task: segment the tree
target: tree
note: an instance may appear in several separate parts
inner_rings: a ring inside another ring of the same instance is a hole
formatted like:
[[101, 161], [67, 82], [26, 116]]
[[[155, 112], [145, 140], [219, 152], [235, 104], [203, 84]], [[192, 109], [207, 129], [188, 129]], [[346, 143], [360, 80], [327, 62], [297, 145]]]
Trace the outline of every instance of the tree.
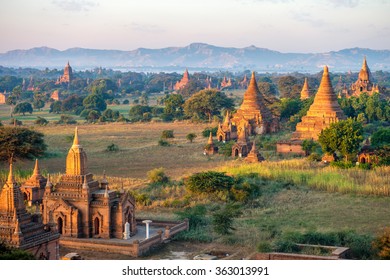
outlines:
[[16, 248], [11, 247], [7, 245], [4, 241], [0, 241], [0, 260], [35, 260], [34, 256], [32, 253]]
[[235, 218], [241, 215], [242, 213], [238, 204], [234, 204], [230, 203], [226, 204], [223, 208], [218, 211], [215, 212], [212, 216], [212, 222], [214, 231], [219, 234], [223, 235], [227, 235], [231, 234], [233, 230], [235, 230], [234, 226], [233, 228], [234, 218]]
[[164, 168], [160, 167], [162, 168], [156, 168], [151, 170], [147, 172], [147, 176], [151, 183], [159, 183], [164, 184], [169, 182], [169, 178], [165, 173], [165, 172]]
[[218, 192], [228, 192], [234, 184], [234, 178], [229, 176], [222, 172], [210, 171], [202, 172], [191, 175], [185, 182], [185, 185], [188, 190], [194, 193], [200, 194], [204, 193], [205, 194], [212, 194]]
[[318, 144], [314, 141], [311, 138], [310, 140], [306, 139], [305, 139], [302, 144], [302, 148], [305, 152], [306, 156], [310, 155], [312, 152], [316, 152], [315, 151], [318, 146]]
[[202, 119], [207, 119], [210, 123], [213, 115], [220, 114], [222, 109], [234, 109], [234, 104], [233, 100], [229, 98], [223, 93], [217, 90], [211, 90], [202, 90], [198, 92], [192, 96], [185, 102], [184, 107], [184, 111], [187, 116], [192, 117], [197, 115]]
[[377, 147], [390, 146], [390, 128], [381, 128], [372, 134], [371, 138], [371, 142], [372, 146]]
[[183, 117], [183, 108], [184, 100], [182, 95], [178, 94], [172, 94], [167, 96], [164, 100], [164, 106], [165, 104], [164, 111], [164, 118], [167, 120], [175, 119], [179, 119]]
[[51, 103], [49, 112], [51, 113], [55, 113], [58, 114], [62, 112], [62, 102], [60, 101], [53, 101], [55, 102]]
[[140, 121], [143, 117], [144, 113], [150, 113], [151, 111], [151, 107], [148, 106], [136, 105], [132, 107], [131, 107], [129, 111], [129, 116], [132, 121]]
[[281, 118], [285, 119], [289, 119], [292, 116], [296, 114], [301, 110], [302, 106], [303, 105], [301, 100], [300, 99], [282, 98], [280, 104]]
[[98, 94], [90, 94], [92, 95], [88, 95], [83, 101], [83, 105], [86, 109], [90, 109], [95, 110], [100, 112], [105, 110], [107, 106], [102, 96]]
[[45, 102], [43, 100], [39, 99], [34, 99], [33, 103], [33, 107], [36, 109], [40, 110], [41, 109], [45, 106]]
[[343, 155], [346, 161], [350, 160], [350, 156], [357, 153], [359, 146], [363, 139], [363, 128], [361, 123], [350, 118], [349, 119], [340, 121], [336, 123], [332, 123], [329, 127], [325, 129], [320, 133], [318, 141], [321, 145], [324, 152], [332, 154], [338, 152]]
[[26, 102], [22, 102], [22, 103], [17, 104], [14, 109], [13, 113], [17, 114], [21, 114], [25, 115], [25, 113], [29, 113], [32, 114], [33, 110], [32, 105], [30, 103]]
[[279, 78], [278, 83], [278, 89], [281, 97], [285, 97], [294, 98], [299, 97], [301, 89], [301, 86], [300, 86], [298, 81], [295, 77], [291, 76], [283, 76]]
[[188, 97], [201, 90], [205, 87], [204, 86], [202, 82], [198, 80], [193, 80], [191, 79], [182, 89], [178, 90], [178, 93], [185, 97]]
[[198, 136], [194, 133], [189, 133], [188, 135], [187, 133], [186, 139], [190, 141], [192, 144], [193, 140]]
[[46, 150], [47, 147], [44, 141], [44, 136], [42, 133], [25, 128], [9, 127], [0, 127], [0, 160], [6, 160], [10, 161], [12, 157], [13, 158], [26, 159], [31, 159], [42, 156]]
[[165, 130], [162, 132], [161, 139], [175, 138], [174, 137], [174, 131], [172, 130]]

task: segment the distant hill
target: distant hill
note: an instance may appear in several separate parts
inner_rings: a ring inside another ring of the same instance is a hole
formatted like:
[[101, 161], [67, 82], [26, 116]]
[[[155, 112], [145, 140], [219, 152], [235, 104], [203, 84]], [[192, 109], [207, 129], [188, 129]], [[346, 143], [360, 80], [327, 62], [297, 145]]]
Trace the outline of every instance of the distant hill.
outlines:
[[323, 53], [284, 53], [254, 46], [242, 48], [233, 48], [221, 47], [200, 43], [194, 43], [184, 47], [172, 47], [157, 49], [140, 48], [132, 51], [108, 50], [73, 48], [62, 51], [46, 47], [33, 48], [28, 50], [12, 50], [0, 55], [0, 65], [7, 67], [63, 68], [68, 60], [75, 71], [100, 67], [131, 70], [154, 71], [181, 71], [186, 68], [197, 70], [254, 70], [262, 72], [319, 72], [324, 64], [328, 65], [332, 71], [337, 72], [351, 71], [357, 72], [361, 67], [364, 54], [372, 71], [383, 70], [390, 71], [390, 50], [378, 50], [355, 48]]

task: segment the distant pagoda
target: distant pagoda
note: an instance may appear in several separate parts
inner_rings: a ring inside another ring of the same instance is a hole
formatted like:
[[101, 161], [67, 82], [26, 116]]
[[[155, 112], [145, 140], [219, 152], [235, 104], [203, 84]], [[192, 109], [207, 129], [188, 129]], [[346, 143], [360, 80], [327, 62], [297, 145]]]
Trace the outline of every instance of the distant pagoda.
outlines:
[[300, 99], [303, 100], [308, 99], [310, 96], [309, 86], [308, 85], [307, 78], [305, 78], [304, 84], [300, 94]]
[[174, 85], [174, 90], [179, 90], [186, 86], [189, 82], [189, 76], [188, 69], [186, 69], [181, 80], [176, 82], [175, 87]]

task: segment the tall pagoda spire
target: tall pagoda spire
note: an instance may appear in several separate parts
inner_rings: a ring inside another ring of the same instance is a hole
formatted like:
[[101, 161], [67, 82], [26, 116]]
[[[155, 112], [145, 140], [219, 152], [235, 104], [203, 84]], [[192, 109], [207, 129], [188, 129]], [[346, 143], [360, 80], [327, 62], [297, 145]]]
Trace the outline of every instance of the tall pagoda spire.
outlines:
[[15, 181], [13, 174], [13, 166], [12, 161], [10, 164], [8, 177], [6, 183], [0, 191], [0, 212], [2, 211], [14, 214], [16, 210], [17, 214], [21, 211], [25, 210], [24, 202], [23, 199], [22, 194], [18, 185]]
[[213, 142], [213, 138], [211, 130], [210, 133], [208, 141], [208, 144], [211, 144], [212, 146]]
[[7, 180], [7, 182], [6, 182], [9, 186], [14, 184], [15, 182], [14, 183], [13, 169], [13, 165], [11, 161], [9, 168], [9, 172]]
[[78, 134], [78, 129], [76, 126], [73, 144], [68, 153], [66, 161], [66, 175], [83, 175], [87, 174], [87, 157], [85, 152], [80, 144]]
[[367, 63], [366, 56], [364, 56], [362, 67], [359, 73], [359, 80], [364, 81], [370, 81], [370, 71]]

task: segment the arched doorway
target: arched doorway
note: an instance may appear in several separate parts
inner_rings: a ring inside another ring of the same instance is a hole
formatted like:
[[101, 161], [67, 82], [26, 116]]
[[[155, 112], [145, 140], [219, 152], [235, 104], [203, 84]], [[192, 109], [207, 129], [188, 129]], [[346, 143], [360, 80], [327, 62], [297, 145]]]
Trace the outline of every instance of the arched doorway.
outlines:
[[94, 235], [99, 235], [100, 233], [100, 222], [98, 217], [97, 216], [94, 220]]
[[238, 149], [234, 149], [234, 157], [237, 157], [239, 154], [239, 150]]
[[29, 200], [29, 196], [28, 198], [29, 194], [25, 192], [23, 192], [23, 199], [25, 202]]
[[222, 142], [223, 138], [222, 135], [219, 135], [218, 140], [220, 142]]
[[63, 220], [60, 216], [57, 220], [57, 223], [58, 233], [63, 234]]
[[367, 163], [366, 162], [366, 158], [364, 157], [362, 157], [360, 162], [363, 164]]

